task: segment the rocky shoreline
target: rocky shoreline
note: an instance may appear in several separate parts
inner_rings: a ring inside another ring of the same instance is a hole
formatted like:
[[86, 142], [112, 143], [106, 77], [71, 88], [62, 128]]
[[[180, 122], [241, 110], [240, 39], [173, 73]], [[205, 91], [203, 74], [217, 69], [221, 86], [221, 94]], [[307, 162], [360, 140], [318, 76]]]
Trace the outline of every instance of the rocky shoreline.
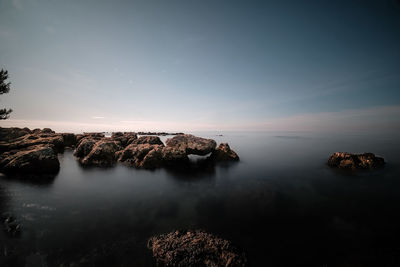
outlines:
[[[126, 132], [113, 132], [110, 138], [101, 133], [86, 133], [82, 134], [64, 133], [56, 133], [48, 128], [31, 130], [27, 128], [0, 128], [0, 172], [6, 173], [39, 174], [55, 174], [61, 168], [56, 154], [61, 153], [67, 148], [74, 149], [74, 155], [82, 166], [93, 166], [106, 167], [113, 166], [118, 163], [137, 168], [153, 169], [164, 167], [190, 165], [189, 155], [208, 156], [204, 159], [212, 164], [223, 161], [238, 161], [239, 157], [226, 143], [222, 143], [217, 147], [215, 140], [207, 139], [188, 134], [174, 133], [174, 137], [167, 139], [165, 145], [155, 133], [145, 133], [150, 135], [139, 136], [144, 133]], [[161, 135], [167, 134], [162, 131]]]
[[328, 161], [328, 166], [335, 168], [356, 170], [357, 169], [371, 169], [380, 168], [384, 166], [385, 162], [383, 158], [375, 156], [375, 154], [371, 153], [354, 154], [346, 152], [334, 152], [330, 157]]

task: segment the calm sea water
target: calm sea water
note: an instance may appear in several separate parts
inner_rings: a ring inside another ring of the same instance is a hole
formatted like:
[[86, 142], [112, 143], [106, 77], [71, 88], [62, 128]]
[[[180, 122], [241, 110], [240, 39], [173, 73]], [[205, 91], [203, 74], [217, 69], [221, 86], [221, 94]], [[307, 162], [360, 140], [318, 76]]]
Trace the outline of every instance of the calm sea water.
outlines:
[[[54, 179], [38, 183], [0, 177], [0, 211], [12, 213], [23, 225], [22, 235], [11, 238], [0, 232], [0, 265], [35, 266], [155, 266], [155, 262], [146, 246], [147, 239], [153, 235], [169, 232], [178, 229], [195, 229], [200, 228], [232, 241], [244, 249], [252, 266], [400, 266], [400, 141], [394, 137], [384, 137], [349, 134], [336, 135], [293, 133], [236, 133], [218, 135], [214, 133], [197, 133], [201, 136], [212, 138], [218, 142], [228, 142], [241, 158], [239, 163], [206, 168], [188, 172], [161, 169], [153, 171], [135, 169], [121, 166], [105, 169], [96, 168], [84, 169], [80, 167], [69, 150], [60, 155], [61, 170]], [[383, 170], [353, 172], [333, 170], [325, 165], [330, 154], [336, 151], [373, 152], [386, 158], [387, 164]]]

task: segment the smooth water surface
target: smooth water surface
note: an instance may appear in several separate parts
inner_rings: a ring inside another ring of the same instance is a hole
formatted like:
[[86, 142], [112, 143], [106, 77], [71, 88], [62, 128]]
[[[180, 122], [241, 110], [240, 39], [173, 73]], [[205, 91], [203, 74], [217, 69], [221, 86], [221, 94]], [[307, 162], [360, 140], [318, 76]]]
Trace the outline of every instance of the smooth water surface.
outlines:
[[[69, 150], [59, 155], [61, 170], [54, 179], [37, 182], [0, 177], [0, 211], [10, 213], [22, 223], [23, 229], [20, 237], [7, 237], [4, 232], [0, 232], [0, 263], [4, 265], [33, 266], [156, 266], [151, 254], [146, 247], [147, 239], [153, 235], [169, 232], [178, 229], [202, 229], [232, 241], [246, 251], [250, 266], [400, 266], [400, 159], [399, 154], [400, 142], [393, 137], [380, 138], [376, 136], [358, 135], [333, 135], [294, 133], [251, 133], [227, 132], [220, 136], [210, 133], [198, 133], [199, 136], [212, 138], [218, 142], [228, 142], [241, 158], [239, 163], [220, 165], [188, 172], [159, 169], [154, 171], [140, 170], [119, 165], [112, 168], [81, 168]], [[387, 165], [381, 170], [355, 172], [334, 170], [325, 165], [329, 155], [336, 151], [361, 152], [372, 152], [386, 159]]]

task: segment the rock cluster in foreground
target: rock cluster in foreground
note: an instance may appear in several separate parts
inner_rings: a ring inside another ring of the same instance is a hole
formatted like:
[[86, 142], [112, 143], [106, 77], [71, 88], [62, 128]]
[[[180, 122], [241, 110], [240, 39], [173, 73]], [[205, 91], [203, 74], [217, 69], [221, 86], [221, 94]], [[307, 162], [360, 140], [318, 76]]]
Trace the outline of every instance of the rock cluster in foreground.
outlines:
[[334, 152], [330, 157], [328, 161], [328, 166], [344, 169], [372, 169], [382, 167], [384, 166], [385, 162], [383, 158], [375, 156], [373, 153], [353, 154], [345, 152]]
[[193, 231], [177, 231], [153, 237], [148, 240], [148, 248], [152, 250], [153, 255], [157, 261], [157, 264], [163, 266], [205, 266], [209, 267], [226, 266], [247, 266], [247, 261], [244, 252], [239, 249], [226, 240], [213, 236], [213, 235], [200, 230]]

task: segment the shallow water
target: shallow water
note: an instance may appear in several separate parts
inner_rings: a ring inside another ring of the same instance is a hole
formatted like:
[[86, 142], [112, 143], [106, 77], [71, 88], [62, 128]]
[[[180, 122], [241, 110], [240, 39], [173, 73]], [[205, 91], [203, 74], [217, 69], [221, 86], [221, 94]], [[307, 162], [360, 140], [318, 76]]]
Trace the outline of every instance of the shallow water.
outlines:
[[[69, 150], [60, 155], [61, 170], [54, 179], [36, 182], [12, 179], [4, 176], [0, 178], [0, 212], [10, 212], [24, 225], [20, 237], [9, 237], [0, 232], [0, 264], [20, 266], [53, 266], [74, 264], [78, 266], [156, 266], [150, 252], [146, 247], [147, 239], [153, 235], [169, 232], [175, 229], [200, 228], [232, 241], [244, 249], [251, 266], [400, 266], [400, 215], [400, 142], [394, 137], [382, 137], [363, 135], [337, 135], [292, 133], [250, 133], [228, 132], [219, 137], [216, 133], [196, 133], [200, 136], [212, 138], [218, 142], [228, 142], [241, 158], [239, 163], [199, 169], [188, 172], [161, 169], [153, 171], [134, 169], [119, 165], [108, 169], [93, 168], [85, 169], [81, 168]], [[325, 165], [329, 155], [335, 151], [372, 152], [386, 159], [387, 165], [381, 170], [353, 172], [333, 170]]]

